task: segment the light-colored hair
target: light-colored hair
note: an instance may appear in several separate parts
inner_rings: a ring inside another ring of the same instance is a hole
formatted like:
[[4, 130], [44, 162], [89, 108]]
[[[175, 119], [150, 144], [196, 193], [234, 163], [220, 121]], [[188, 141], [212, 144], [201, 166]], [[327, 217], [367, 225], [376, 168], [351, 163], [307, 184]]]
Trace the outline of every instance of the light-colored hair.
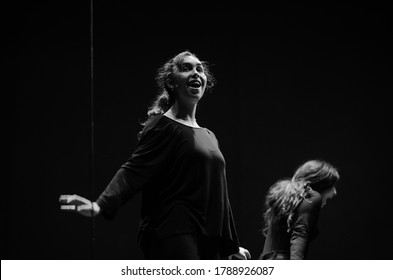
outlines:
[[277, 181], [270, 187], [266, 195], [264, 207], [265, 211], [263, 215], [264, 223], [263, 234], [266, 236], [269, 226], [276, 221], [283, 218], [286, 218], [287, 224], [287, 231], [291, 230], [296, 209], [302, 201], [308, 198], [311, 189], [318, 192], [321, 192], [334, 186], [339, 179], [339, 174], [336, 168], [327, 162], [322, 160], [309, 160], [297, 168], [292, 178], [288, 178]]
[[294, 175], [293, 176], [292, 180], [295, 181], [303, 182], [310, 185], [313, 190], [320, 192], [330, 188], [334, 186], [339, 179], [339, 174], [336, 168], [329, 163], [325, 161], [321, 160], [309, 160], [298, 167]]

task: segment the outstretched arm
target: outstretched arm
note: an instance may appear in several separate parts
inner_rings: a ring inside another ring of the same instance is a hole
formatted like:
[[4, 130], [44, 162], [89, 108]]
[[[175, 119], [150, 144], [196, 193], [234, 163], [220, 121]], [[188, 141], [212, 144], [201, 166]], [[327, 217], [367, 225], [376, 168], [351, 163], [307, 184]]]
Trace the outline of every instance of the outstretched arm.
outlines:
[[87, 217], [93, 217], [99, 214], [100, 212], [100, 208], [98, 204], [78, 195], [74, 194], [72, 195], [61, 195], [59, 198], [60, 205], [60, 209], [64, 211], [68, 211], [75, 212]]

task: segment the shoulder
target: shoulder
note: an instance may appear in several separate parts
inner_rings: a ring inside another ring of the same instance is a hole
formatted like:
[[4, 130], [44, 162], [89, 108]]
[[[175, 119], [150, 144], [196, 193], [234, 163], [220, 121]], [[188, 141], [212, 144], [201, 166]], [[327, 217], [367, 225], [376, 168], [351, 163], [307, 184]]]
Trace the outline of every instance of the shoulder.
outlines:
[[215, 137], [215, 136], [214, 132], [209, 129], [205, 127], [202, 128], [209, 134]]
[[163, 118], [163, 115], [157, 115], [149, 118], [144, 125], [142, 131], [146, 131], [151, 129], [157, 126]]
[[177, 127], [175, 122], [169, 121], [171, 120], [163, 115], [157, 115], [152, 117], [151, 117], [147, 120], [142, 129], [139, 133], [138, 136], [139, 140], [148, 136], [158, 136], [162, 137], [169, 136], [173, 136], [175, 131], [177, 130]]
[[205, 127], [202, 127], [202, 128], [208, 135], [216, 140], [217, 140], [217, 138], [213, 131]]

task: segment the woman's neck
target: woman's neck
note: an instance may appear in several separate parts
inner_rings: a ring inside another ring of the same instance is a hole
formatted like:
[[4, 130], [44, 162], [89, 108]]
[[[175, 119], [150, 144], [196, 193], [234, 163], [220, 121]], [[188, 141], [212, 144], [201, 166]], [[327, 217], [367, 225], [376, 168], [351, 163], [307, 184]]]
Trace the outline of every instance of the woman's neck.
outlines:
[[199, 125], [198, 125], [195, 117], [196, 113], [196, 107], [191, 108], [193, 109], [188, 110], [182, 109], [178, 106], [175, 103], [164, 115], [179, 122], [189, 126], [195, 127], [199, 127]]

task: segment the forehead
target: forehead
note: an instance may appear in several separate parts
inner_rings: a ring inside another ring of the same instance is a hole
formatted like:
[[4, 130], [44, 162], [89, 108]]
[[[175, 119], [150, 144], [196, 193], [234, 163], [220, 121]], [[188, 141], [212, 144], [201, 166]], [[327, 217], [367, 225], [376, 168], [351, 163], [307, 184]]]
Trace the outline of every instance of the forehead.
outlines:
[[188, 56], [184, 56], [180, 61], [180, 64], [190, 64], [197, 65], [202, 64], [200, 60], [194, 56], [186, 55]]

